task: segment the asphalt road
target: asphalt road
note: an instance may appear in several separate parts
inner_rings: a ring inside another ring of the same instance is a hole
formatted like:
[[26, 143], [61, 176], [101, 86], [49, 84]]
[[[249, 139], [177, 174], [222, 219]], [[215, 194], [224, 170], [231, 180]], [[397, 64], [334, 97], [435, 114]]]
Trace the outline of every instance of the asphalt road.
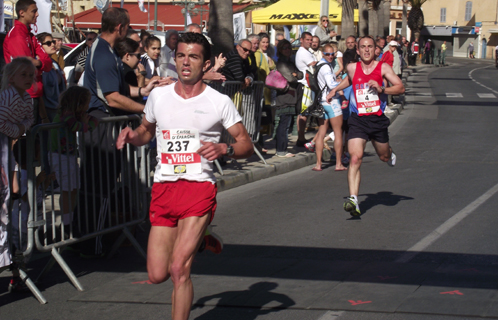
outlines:
[[[421, 67], [408, 78], [407, 104], [390, 128], [391, 144], [398, 157], [396, 167], [392, 168], [378, 159], [370, 144], [363, 163], [360, 196], [361, 219], [352, 219], [341, 207], [347, 192], [346, 172], [335, 172], [333, 165], [320, 172], [311, 171], [312, 166], [222, 192], [218, 197], [219, 206], [214, 221], [214, 230], [223, 236], [225, 247], [220, 256], [204, 253], [197, 256], [193, 271], [196, 294], [191, 319], [339, 320], [360, 319], [473, 319], [481, 317], [498, 318], [498, 220], [496, 216], [498, 205], [498, 147], [496, 143], [498, 132], [498, 70], [488, 61], [449, 58], [450, 66], [442, 68]], [[40, 286], [49, 303], [40, 306], [30, 293], [11, 295], [4, 292], [8, 279], [6, 273], [0, 274], [0, 319], [169, 319], [170, 286], [136, 285], [146, 278], [143, 260], [129, 247], [110, 260], [85, 261], [67, 252], [67, 260], [87, 290], [80, 293], [73, 288], [58, 266]], [[47, 257], [40, 257], [32, 264], [33, 272], [47, 261]], [[138, 232], [139, 242], [145, 243], [146, 233]]]

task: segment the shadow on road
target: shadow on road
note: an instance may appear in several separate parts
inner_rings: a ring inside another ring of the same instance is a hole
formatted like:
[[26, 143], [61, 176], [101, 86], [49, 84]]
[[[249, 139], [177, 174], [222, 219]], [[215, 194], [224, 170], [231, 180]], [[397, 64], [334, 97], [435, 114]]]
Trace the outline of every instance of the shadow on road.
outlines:
[[[274, 282], [257, 282], [250, 286], [248, 290], [238, 291], [227, 291], [208, 296], [203, 297], [194, 302], [193, 309], [202, 308], [206, 302], [215, 299], [220, 299], [216, 306], [202, 315], [196, 318], [196, 320], [211, 320], [226, 319], [249, 320], [257, 319], [260, 316], [272, 313], [295, 305], [294, 301], [286, 295], [271, 291], [278, 287], [278, 284]], [[227, 308], [233, 305], [233, 301], [240, 297], [252, 297], [256, 297], [247, 302], [248, 308], [241, 312], [240, 307], [232, 310]], [[232, 316], [229, 315], [233, 312]]]
[[380, 205], [389, 206], [393, 206], [397, 205], [400, 201], [409, 200], [413, 200], [414, 198], [406, 196], [393, 194], [392, 192], [386, 191], [382, 191], [375, 194], [361, 194], [358, 196], [366, 196], [366, 199], [360, 202], [360, 207], [363, 215], [369, 210], [375, 206]]

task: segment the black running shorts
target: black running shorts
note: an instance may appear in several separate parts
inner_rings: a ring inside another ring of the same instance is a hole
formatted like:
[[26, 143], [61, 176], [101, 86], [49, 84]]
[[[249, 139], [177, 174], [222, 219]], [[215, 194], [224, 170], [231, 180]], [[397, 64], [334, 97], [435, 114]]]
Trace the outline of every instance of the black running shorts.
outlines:
[[358, 116], [356, 113], [352, 112], [348, 120], [349, 133], [348, 134], [348, 140], [356, 138], [360, 138], [368, 141], [373, 140], [380, 143], [385, 143], [389, 142], [388, 129], [390, 124], [390, 120], [383, 114], [380, 116], [375, 115], [365, 116]]

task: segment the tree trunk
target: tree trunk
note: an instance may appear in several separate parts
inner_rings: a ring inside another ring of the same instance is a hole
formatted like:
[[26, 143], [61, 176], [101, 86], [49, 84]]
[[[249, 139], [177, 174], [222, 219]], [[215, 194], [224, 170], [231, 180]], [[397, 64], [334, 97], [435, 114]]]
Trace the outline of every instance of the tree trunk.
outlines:
[[383, 35], [385, 36], [389, 35], [390, 31], [390, 14], [391, 4], [391, 0], [384, 0], [383, 3], [384, 16], [383, 31]]
[[403, 2], [403, 6], [402, 23], [402, 27], [401, 34], [403, 37], [407, 37], [407, 4], [404, 0]]
[[354, 14], [355, 0], [343, 0], [342, 5], [342, 33], [341, 38], [345, 39], [347, 37], [350, 35], [355, 35], [354, 22]]
[[424, 16], [422, 11], [420, 7], [418, 7], [412, 6], [412, 8], [408, 16], [408, 22], [407, 20], [408, 25], [412, 32], [411, 35], [411, 41], [412, 41], [417, 38], [420, 39], [420, 33], [422, 28], [424, 24]]
[[369, 17], [368, 6], [366, 0], [358, 0], [359, 16], [359, 20], [358, 24], [359, 26], [358, 31], [360, 38], [369, 34]]
[[377, 13], [378, 18], [376, 34], [375, 35], [381, 36], [385, 36], [384, 31], [384, 2], [382, 1], [379, 6]]
[[211, 0], [210, 3], [208, 27], [208, 35], [211, 39], [213, 44], [213, 50], [212, 54], [216, 56], [222, 53], [225, 55], [234, 48], [233, 13], [232, 0]]
[[374, 8], [369, 8], [368, 15], [368, 33], [369, 35], [374, 37], [375, 38], [378, 34], [378, 19], [377, 10], [372, 9]]

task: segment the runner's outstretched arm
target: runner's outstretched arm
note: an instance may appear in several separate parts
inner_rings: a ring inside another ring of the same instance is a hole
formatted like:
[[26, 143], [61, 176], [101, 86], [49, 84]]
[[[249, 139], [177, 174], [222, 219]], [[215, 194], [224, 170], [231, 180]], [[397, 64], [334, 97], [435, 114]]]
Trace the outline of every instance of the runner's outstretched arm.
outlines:
[[126, 143], [130, 143], [136, 146], [140, 146], [144, 145], [150, 141], [155, 134], [156, 124], [154, 123], [149, 123], [144, 117], [141, 124], [137, 129], [133, 130], [129, 127], [124, 128], [119, 135], [116, 141], [116, 148], [119, 150], [123, 148]]
[[404, 93], [405, 89], [403, 84], [400, 78], [395, 74], [393, 70], [389, 65], [383, 63], [382, 68], [382, 77], [386, 79], [393, 85], [389, 87], [386, 87], [384, 93], [390, 95], [399, 95]]

